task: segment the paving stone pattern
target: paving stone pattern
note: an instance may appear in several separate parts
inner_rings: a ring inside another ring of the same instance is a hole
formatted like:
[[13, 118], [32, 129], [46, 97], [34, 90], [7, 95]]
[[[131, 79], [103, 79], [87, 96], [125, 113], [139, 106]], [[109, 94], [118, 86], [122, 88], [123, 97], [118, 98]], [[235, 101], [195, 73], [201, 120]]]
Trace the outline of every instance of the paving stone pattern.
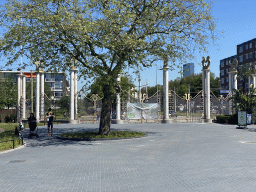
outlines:
[[[235, 125], [203, 124], [134, 124], [112, 125], [112, 130], [132, 130], [143, 131], [147, 133], [147, 137], [122, 140], [84, 141], [67, 141], [55, 139], [58, 134], [65, 132], [92, 130], [97, 130], [98, 125], [94, 124], [73, 125], [69, 124], [54, 125], [54, 137], [47, 137], [46, 127], [39, 127], [40, 139], [26, 139], [26, 147], [0, 154], [0, 191], [24, 191], [29, 192], [54, 191], [113, 192], [117, 191], [142, 192], [184, 192], [205, 192], [214, 191], [218, 192], [229, 191], [239, 191], [244, 192], [256, 190], [256, 137], [255, 126], [251, 126], [247, 129], [236, 129]], [[25, 130], [24, 135], [27, 136], [29, 130]]]

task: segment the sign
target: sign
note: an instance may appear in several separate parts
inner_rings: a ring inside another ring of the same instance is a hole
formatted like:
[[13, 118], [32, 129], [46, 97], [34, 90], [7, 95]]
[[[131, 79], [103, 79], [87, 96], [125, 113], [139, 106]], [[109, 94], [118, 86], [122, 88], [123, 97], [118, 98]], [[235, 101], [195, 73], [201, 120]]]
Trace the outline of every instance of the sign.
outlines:
[[229, 92], [229, 90], [220, 90], [220, 94], [224, 94], [224, 93], [228, 94]]
[[247, 118], [246, 111], [238, 111], [238, 126], [247, 126]]

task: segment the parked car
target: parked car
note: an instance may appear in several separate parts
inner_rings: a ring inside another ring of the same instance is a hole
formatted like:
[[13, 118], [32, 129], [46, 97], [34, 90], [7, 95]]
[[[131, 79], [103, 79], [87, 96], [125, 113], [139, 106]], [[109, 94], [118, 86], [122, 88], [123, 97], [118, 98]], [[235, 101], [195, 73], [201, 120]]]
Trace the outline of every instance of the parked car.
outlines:
[[169, 115], [171, 116], [169, 117], [177, 117], [177, 113], [174, 111], [170, 111]]

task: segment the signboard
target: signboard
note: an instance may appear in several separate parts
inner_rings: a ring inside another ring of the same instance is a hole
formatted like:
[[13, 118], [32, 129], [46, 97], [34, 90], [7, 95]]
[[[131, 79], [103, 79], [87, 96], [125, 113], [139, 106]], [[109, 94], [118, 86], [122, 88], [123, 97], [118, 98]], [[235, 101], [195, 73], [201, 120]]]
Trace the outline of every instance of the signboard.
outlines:
[[229, 92], [229, 90], [220, 90], [220, 94], [224, 94], [224, 93], [228, 94]]
[[238, 126], [247, 126], [247, 118], [246, 111], [238, 111]]

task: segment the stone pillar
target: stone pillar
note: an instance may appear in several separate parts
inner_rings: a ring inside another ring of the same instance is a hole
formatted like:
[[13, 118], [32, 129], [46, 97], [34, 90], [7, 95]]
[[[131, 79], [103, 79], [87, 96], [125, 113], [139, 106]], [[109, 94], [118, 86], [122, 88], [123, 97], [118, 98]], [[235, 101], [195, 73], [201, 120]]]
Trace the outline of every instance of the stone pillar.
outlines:
[[23, 91], [22, 89], [23, 104], [22, 119], [26, 119], [26, 76], [24, 75], [21, 77], [23, 78], [22, 83], [23, 81], [23, 87], [22, 85], [23, 89], [22, 87]]
[[163, 100], [163, 123], [171, 123], [171, 119], [169, 117], [169, 83], [168, 68], [169, 70], [168, 63], [168, 59], [166, 58], [164, 59], [163, 74], [163, 97], [164, 95]]
[[116, 103], [117, 101], [116, 112], [116, 119], [117, 121], [121, 119], [120, 116], [121, 109], [120, 111], [121, 108], [120, 105], [121, 107], [120, 102], [120, 93], [115, 94], [117, 95], [117, 99]]
[[20, 74], [16, 75], [18, 76], [17, 79], [17, 120], [20, 121], [22, 119], [21, 114], [20, 102], [21, 94], [21, 76]]
[[40, 110], [39, 112], [40, 108], [40, 74], [38, 70], [36, 72], [36, 108], [35, 112], [36, 112], [35, 116], [37, 120], [38, 123], [40, 119]]
[[[121, 120], [121, 102], [120, 95], [121, 95], [119, 91], [118, 92], [116, 95], [117, 97], [116, 115], [116, 119], [112, 119], [111, 123], [116, 124], [123, 124], [124, 122], [125, 121]], [[119, 73], [117, 80], [118, 87], [120, 85], [121, 77]]]
[[[234, 59], [231, 64], [229, 61], [230, 70], [229, 71], [230, 82], [229, 83], [229, 92], [230, 96], [233, 96], [234, 94], [234, 90], [237, 89], [237, 69], [238, 63], [237, 59]], [[232, 109], [231, 109], [233, 105], [233, 101], [231, 99], [230, 101], [229, 112], [230, 116], [232, 113]]]
[[41, 105], [40, 115], [40, 119], [43, 120], [44, 120], [45, 113], [45, 109], [44, 96], [44, 70], [42, 69], [40, 70], [41, 82], [41, 91], [40, 98], [41, 96], [41, 101], [40, 105]]
[[76, 121], [78, 119], [77, 115], [78, 113], [77, 102], [78, 98], [77, 89], [77, 69], [74, 73], [74, 117]]
[[76, 95], [75, 97], [76, 81], [75, 74], [77, 71], [76, 67], [74, 66], [71, 67], [70, 76], [70, 123], [74, 124], [78, 123], [75, 120], [75, 99]]
[[210, 69], [207, 69], [203, 72], [205, 72], [205, 77], [206, 75], [205, 82], [205, 98], [206, 102], [205, 119], [209, 122], [213, 121], [210, 118], [210, 108], [211, 104], [210, 97]]
[[[210, 56], [208, 56], [207, 59], [204, 57], [203, 56], [202, 63], [203, 68], [202, 72], [203, 76], [202, 74], [203, 87], [202, 87], [204, 95], [204, 115], [202, 121], [202, 122], [207, 123], [212, 123], [212, 119], [210, 117], [210, 84], [210, 61]], [[206, 63], [208, 64], [205, 64]]]
[[253, 88], [256, 88], [256, 77], [254, 73], [253, 78], [253, 80], [252, 85], [253, 83]]

